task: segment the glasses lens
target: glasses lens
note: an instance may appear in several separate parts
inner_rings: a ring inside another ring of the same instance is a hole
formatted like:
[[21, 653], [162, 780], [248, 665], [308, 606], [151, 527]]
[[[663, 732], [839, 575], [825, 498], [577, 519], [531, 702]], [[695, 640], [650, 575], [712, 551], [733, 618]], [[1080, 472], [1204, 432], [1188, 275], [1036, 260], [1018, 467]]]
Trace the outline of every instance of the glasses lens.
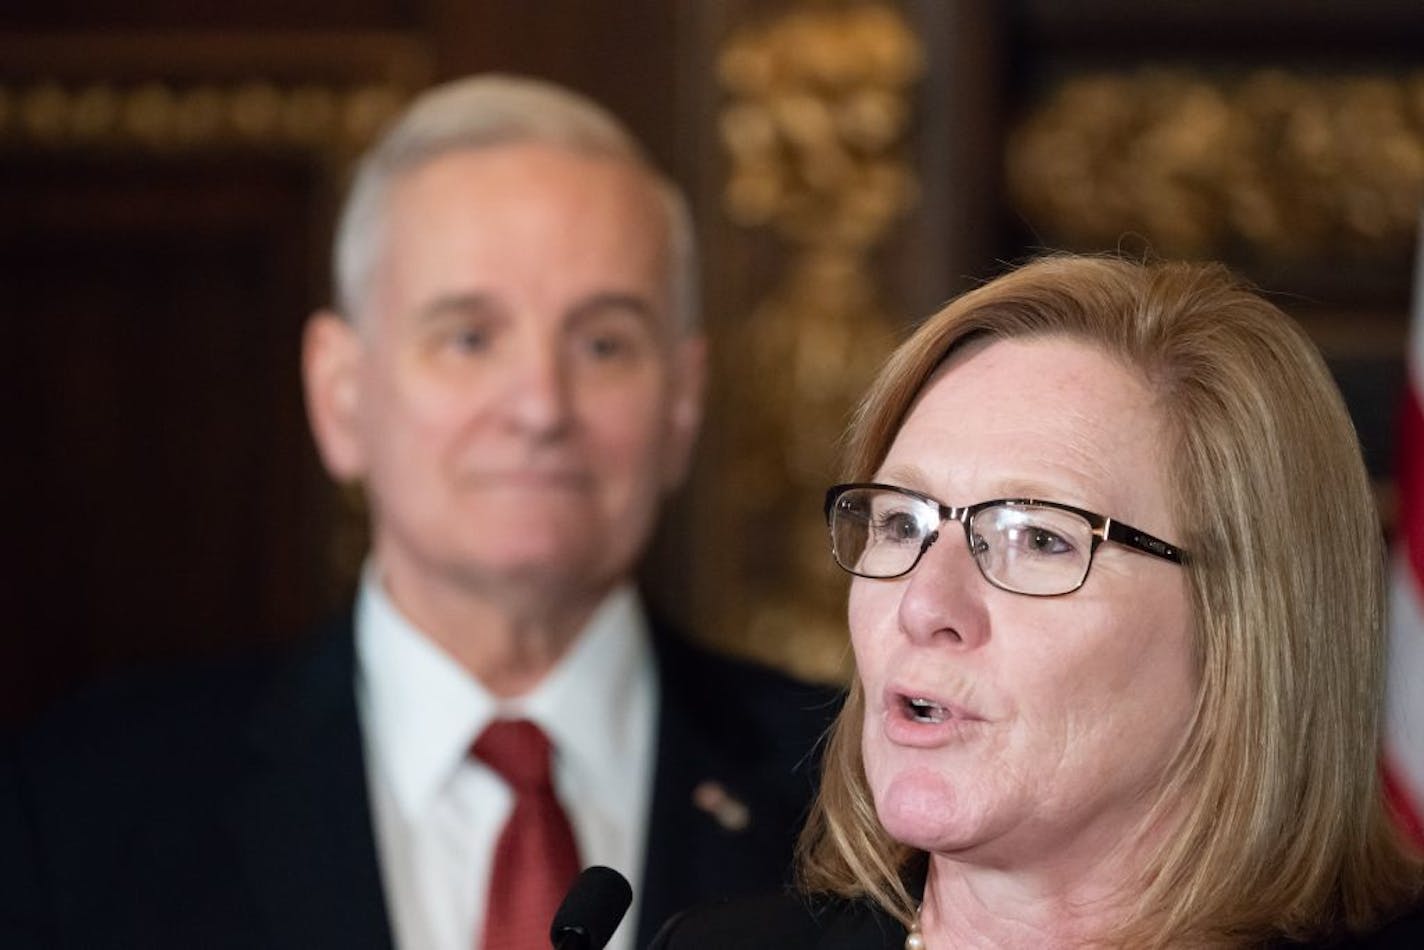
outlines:
[[921, 552], [926, 538], [938, 528], [938, 511], [922, 500], [887, 489], [853, 488], [840, 493], [832, 507], [830, 521], [833, 552], [838, 565], [851, 573], [874, 578], [896, 577], [910, 570]]
[[1038, 595], [1062, 594], [1077, 589], [1085, 578], [1091, 558], [1093, 537], [1091, 525], [1079, 516], [1056, 508], [1025, 505], [999, 505], [979, 511], [970, 523], [976, 558], [985, 577], [998, 586], [1014, 592]]

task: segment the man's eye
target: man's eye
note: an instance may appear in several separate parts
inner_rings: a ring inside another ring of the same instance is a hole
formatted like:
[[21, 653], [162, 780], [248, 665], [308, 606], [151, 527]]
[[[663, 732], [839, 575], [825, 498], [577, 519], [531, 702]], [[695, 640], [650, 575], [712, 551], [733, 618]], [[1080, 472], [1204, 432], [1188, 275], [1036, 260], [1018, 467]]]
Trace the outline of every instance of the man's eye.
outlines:
[[578, 344], [584, 356], [597, 363], [630, 363], [636, 361], [648, 348], [648, 341], [642, 336], [629, 330], [620, 328], [603, 328], [583, 335]]
[[587, 349], [590, 354], [596, 357], [605, 359], [617, 357], [629, 353], [632, 348], [630, 341], [621, 336], [613, 334], [603, 334], [592, 337], [587, 343]]
[[461, 328], [452, 332], [449, 337], [449, 345], [455, 350], [468, 353], [483, 352], [489, 348], [491, 341], [491, 336], [486, 330], [479, 328]]

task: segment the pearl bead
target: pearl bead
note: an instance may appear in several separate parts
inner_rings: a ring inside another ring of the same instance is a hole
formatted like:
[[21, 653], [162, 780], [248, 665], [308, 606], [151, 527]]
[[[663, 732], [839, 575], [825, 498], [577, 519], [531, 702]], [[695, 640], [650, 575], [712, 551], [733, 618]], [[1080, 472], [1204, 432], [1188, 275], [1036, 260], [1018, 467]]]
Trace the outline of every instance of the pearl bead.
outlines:
[[912, 931], [907, 934], [904, 944], [905, 950], [925, 950], [925, 941], [922, 935], [917, 931]]

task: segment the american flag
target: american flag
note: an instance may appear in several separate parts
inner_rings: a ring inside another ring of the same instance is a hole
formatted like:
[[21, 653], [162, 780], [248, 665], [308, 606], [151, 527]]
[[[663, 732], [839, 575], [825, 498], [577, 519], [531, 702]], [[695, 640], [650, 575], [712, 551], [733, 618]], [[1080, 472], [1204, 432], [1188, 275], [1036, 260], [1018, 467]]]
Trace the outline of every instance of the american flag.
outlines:
[[1397, 440], [1398, 527], [1391, 569], [1390, 632], [1384, 762], [1385, 789], [1403, 825], [1416, 841], [1424, 846], [1424, 218], [1422, 214], [1415, 273], [1412, 318], [1407, 359], [1407, 383]]

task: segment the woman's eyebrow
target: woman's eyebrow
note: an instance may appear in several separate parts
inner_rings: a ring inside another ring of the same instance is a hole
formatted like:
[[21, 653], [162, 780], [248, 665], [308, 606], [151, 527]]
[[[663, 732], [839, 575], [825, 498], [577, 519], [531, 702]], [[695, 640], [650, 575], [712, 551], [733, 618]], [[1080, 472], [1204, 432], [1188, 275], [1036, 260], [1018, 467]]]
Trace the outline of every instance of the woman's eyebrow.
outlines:
[[873, 481], [894, 485], [928, 493], [929, 478], [921, 467], [913, 463], [898, 463], [890, 467], [879, 469], [872, 477]]
[[[967, 498], [939, 498], [941, 503], [955, 507], [998, 498], [1029, 498], [1075, 504], [1081, 507], [1089, 507], [1081, 477], [1065, 472], [1064, 478], [1051, 481], [1020, 476], [1010, 476], [992, 482], [992, 490], [981, 497]], [[915, 463], [903, 462], [877, 471], [872, 480], [918, 491], [935, 497], [939, 496], [931, 488], [931, 481], [923, 468]]]

